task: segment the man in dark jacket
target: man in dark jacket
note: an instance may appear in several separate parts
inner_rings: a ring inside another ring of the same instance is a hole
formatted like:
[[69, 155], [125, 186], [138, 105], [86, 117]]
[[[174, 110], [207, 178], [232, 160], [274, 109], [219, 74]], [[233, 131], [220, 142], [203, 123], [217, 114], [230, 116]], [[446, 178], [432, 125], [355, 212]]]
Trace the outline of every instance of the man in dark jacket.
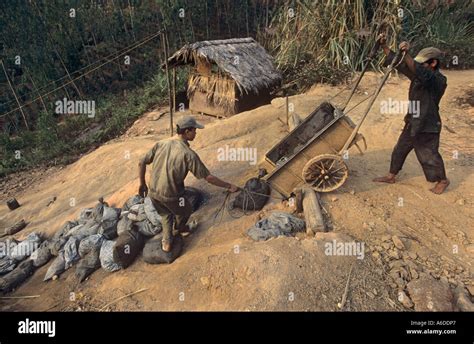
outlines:
[[[406, 158], [413, 148], [422, 167], [427, 181], [437, 183], [430, 191], [436, 194], [442, 194], [450, 183], [446, 176], [443, 160], [438, 150], [440, 137], [441, 123], [439, 112], [439, 102], [444, 93], [447, 86], [446, 77], [439, 72], [439, 65], [442, 53], [439, 49], [433, 47], [422, 49], [414, 59], [408, 54], [409, 42], [402, 42], [399, 47], [406, 54], [397, 69], [411, 80], [409, 91], [409, 110], [405, 118], [405, 125], [392, 153], [390, 169], [388, 175], [374, 179], [375, 182], [395, 183], [396, 176], [402, 168]], [[396, 54], [387, 47], [385, 36], [381, 34], [379, 41], [387, 57], [385, 63], [390, 64]]]

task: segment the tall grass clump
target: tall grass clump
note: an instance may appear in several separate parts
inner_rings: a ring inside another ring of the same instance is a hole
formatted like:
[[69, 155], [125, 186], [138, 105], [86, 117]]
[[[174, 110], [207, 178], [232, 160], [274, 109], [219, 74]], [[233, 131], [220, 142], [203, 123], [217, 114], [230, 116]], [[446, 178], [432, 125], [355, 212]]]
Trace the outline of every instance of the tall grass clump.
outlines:
[[[472, 54], [473, 39], [472, 14], [472, 1], [434, 1], [428, 5], [427, 1], [379, 0], [373, 1], [363, 0], [321, 1], [297, 0], [285, 2], [273, 17], [269, 27], [259, 33], [260, 39], [275, 58], [275, 62], [285, 77], [285, 88], [291, 92], [302, 92], [317, 82], [337, 83], [347, 80], [353, 72], [361, 70], [371, 49], [375, 42], [378, 33], [383, 32], [388, 36], [388, 44], [395, 50], [400, 40], [408, 40], [412, 43], [414, 53], [423, 46], [435, 45], [446, 51], [448, 66], [452, 56], [458, 56], [465, 66], [472, 64], [469, 58]], [[372, 68], [378, 69], [383, 57], [379, 55], [372, 63]]]

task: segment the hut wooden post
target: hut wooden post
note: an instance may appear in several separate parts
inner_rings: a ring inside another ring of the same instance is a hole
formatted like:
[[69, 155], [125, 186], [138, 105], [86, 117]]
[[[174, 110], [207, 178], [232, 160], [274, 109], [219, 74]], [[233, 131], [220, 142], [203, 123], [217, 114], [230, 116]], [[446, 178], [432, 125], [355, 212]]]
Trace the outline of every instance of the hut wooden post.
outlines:
[[168, 41], [167, 37], [166, 30], [165, 31], [162, 35], [162, 40], [165, 58], [166, 76], [168, 88], [169, 103], [170, 121], [170, 136], [173, 136], [173, 104], [171, 88], [171, 84], [169, 72], [168, 57]]
[[172, 69], [173, 73], [173, 86], [172, 90], [173, 104], [173, 114], [175, 110], [176, 112], [176, 83], [177, 79], [176, 74], [176, 68], [174, 68]]
[[47, 110], [47, 108], [45, 104], [41, 94], [38, 90], [34, 81], [31, 75], [26, 67], [24, 67], [26, 72], [27, 73], [29, 78], [32, 83], [34, 89], [38, 94], [41, 102], [45, 110], [46, 112]]
[[302, 209], [304, 214], [306, 225], [306, 234], [313, 235], [317, 232], [326, 232], [326, 228], [316, 193], [312, 188], [307, 186], [303, 186], [302, 188], [299, 188], [294, 191], [296, 195], [297, 204], [297, 210]]
[[289, 125], [289, 100], [287, 95], [286, 98], [286, 102], [285, 100], [286, 108], [286, 123], [288, 127]]

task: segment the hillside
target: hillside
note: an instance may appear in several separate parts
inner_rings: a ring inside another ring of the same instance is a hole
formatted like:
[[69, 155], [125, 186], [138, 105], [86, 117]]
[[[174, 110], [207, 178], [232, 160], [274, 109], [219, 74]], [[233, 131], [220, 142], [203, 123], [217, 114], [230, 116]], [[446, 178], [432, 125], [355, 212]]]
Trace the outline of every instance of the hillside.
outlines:
[[[202, 188], [212, 196], [208, 203], [193, 215], [201, 224], [197, 232], [185, 240], [184, 253], [171, 265], [155, 266], [144, 263], [140, 258], [129, 268], [110, 274], [100, 269], [79, 286], [74, 281], [72, 268], [55, 281], [41, 282], [48, 265], [42, 267], [23, 285], [10, 295], [42, 295], [36, 299], [0, 300], [0, 309], [17, 311], [74, 310], [97, 310], [110, 301], [143, 288], [147, 291], [114, 303], [109, 310], [337, 310], [352, 266], [348, 297], [348, 309], [355, 311], [374, 310], [384, 311], [406, 309], [396, 300], [399, 287], [390, 273], [394, 260], [414, 265], [417, 274], [428, 273], [437, 278], [444, 278], [452, 287], [461, 283], [473, 291], [471, 275], [474, 252], [474, 191], [472, 130], [474, 126], [473, 107], [467, 103], [472, 97], [474, 71], [447, 71], [448, 88], [441, 104], [441, 114], [445, 125], [441, 137], [441, 150], [451, 184], [446, 194], [439, 196], [432, 194], [414, 154], [410, 154], [397, 184], [383, 185], [372, 183], [372, 178], [387, 172], [391, 153], [403, 124], [403, 115], [380, 114], [380, 100], [389, 98], [406, 100], [409, 80], [393, 77], [383, 89], [360, 132], [367, 138], [368, 149], [362, 156], [353, 148], [348, 163], [350, 171], [348, 181], [338, 191], [322, 195], [323, 204], [328, 213], [332, 229], [331, 233], [308, 237], [303, 233], [295, 237], [282, 237], [264, 242], [255, 242], [246, 236], [247, 229], [262, 216], [274, 209], [285, 209], [286, 205], [273, 200], [259, 213], [235, 219], [226, 214], [221, 223], [213, 223], [213, 215], [226, 197], [221, 190], [189, 176], [188, 185]], [[119, 207], [138, 190], [137, 161], [158, 139], [165, 137], [169, 119], [166, 115], [157, 119], [158, 110], [144, 115], [122, 136], [85, 155], [75, 163], [60, 169], [18, 174], [2, 181], [0, 227], [6, 227], [23, 218], [32, 223], [14, 237], [21, 238], [36, 230], [50, 236], [67, 220], [77, 217], [81, 208], [92, 206], [101, 195], [111, 205]], [[255, 176], [258, 168], [245, 162], [221, 162], [217, 160], [217, 149], [226, 145], [233, 147], [256, 147], [259, 161], [263, 161], [265, 152], [286, 134], [284, 123], [285, 112], [282, 99], [275, 99], [272, 104], [222, 120], [198, 116], [206, 125], [191, 145], [214, 174], [241, 186], [251, 176]], [[339, 87], [316, 85], [309, 92], [289, 98], [298, 114], [306, 117], [318, 104], [340, 91]], [[353, 240], [365, 242], [365, 258], [325, 256], [323, 242], [334, 240]], [[377, 75], [369, 74], [351, 104], [355, 104], [375, 89]], [[386, 235], [398, 235], [405, 246], [398, 253], [399, 257], [389, 257], [387, 252], [394, 252], [393, 245]], [[6, 198], [13, 193], [23, 206], [11, 213], [5, 205]], [[349, 114], [356, 123], [365, 106], [360, 106]], [[78, 295], [75, 302], [69, 299], [71, 291]], [[47, 207], [48, 200], [55, 196], [57, 200]], [[344, 96], [333, 100], [342, 104]], [[75, 206], [70, 206], [70, 198], [75, 198]], [[403, 206], [399, 206], [399, 197], [403, 198]]]

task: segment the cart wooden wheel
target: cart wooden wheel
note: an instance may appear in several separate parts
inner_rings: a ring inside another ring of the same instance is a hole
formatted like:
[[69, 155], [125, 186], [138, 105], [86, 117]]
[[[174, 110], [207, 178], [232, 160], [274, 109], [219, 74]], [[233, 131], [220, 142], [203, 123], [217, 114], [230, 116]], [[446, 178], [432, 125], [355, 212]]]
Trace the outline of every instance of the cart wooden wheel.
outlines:
[[322, 154], [309, 160], [304, 167], [302, 173], [303, 180], [314, 188], [315, 191], [320, 192], [330, 192], [340, 187], [344, 183], [348, 176], [348, 168], [341, 156], [332, 154]]

